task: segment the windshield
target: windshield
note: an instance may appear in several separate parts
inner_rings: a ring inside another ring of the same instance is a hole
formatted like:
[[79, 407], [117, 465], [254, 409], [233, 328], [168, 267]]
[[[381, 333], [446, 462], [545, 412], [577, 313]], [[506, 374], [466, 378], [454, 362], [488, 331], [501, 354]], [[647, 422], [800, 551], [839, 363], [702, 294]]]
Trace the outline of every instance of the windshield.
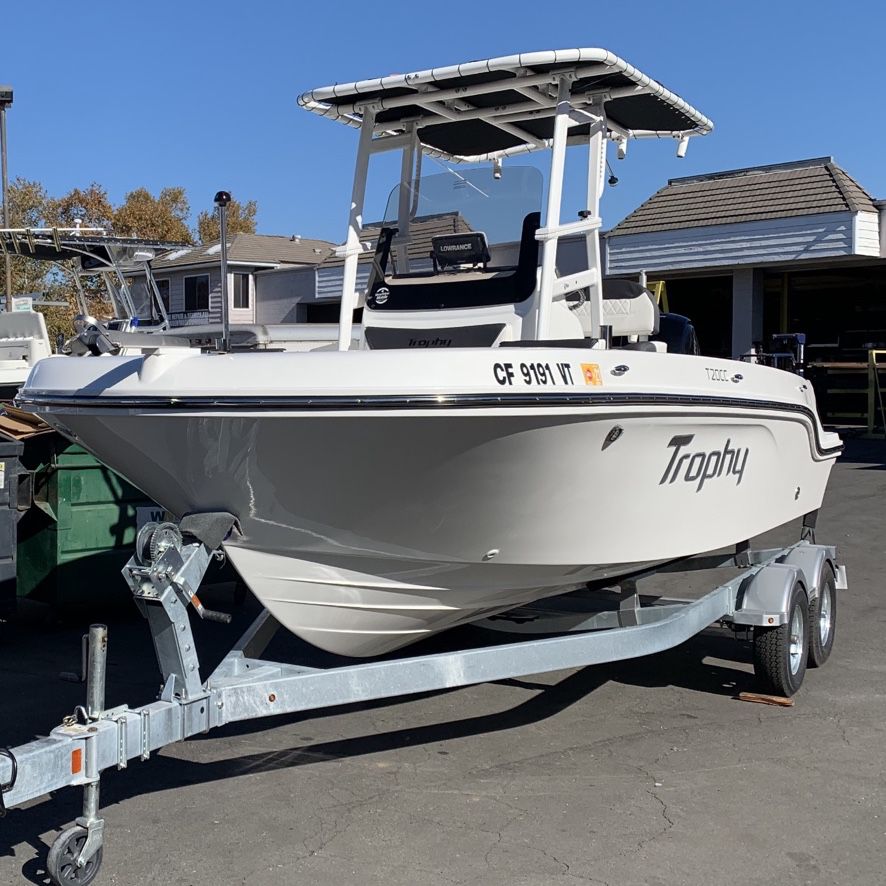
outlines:
[[129, 289], [136, 311], [136, 316], [143, 321], [153, 319], [157, 312], [153, 305], [153, 295], [144, 277], [129, 279]]
[[[423, 177], [402, 188], [398, 186], [390, 193], [384, 218], [384, 226], [400, 228], [393, 242], [393, 261], [395, 273], [421, 272], [430, 268], [429, 256], [432, 238], [441, 235], [482, 231], [491, 254], [493, 264], [512, 264], [513, 256], [506, 255], [508, 249], [494, 249], [519, 244], [525, 216], [541, 209], [543, 190], [543, 176], [537, 168], [504, 165], [497, 176], [489, 165], [482, 167], [454, 168], [441, 173]], [[404, 225], [400, 217], [402, 208], [406, 210], [408, 222]], [[408, 258], [408, 267], [403, 267], [404, 258]]]

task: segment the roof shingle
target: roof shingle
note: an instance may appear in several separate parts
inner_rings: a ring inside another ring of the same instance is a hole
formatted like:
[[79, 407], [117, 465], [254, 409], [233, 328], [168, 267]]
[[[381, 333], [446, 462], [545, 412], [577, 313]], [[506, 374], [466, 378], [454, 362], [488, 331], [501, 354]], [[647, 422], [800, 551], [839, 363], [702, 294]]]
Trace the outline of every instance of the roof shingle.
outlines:
[[[433, 237], [444, 234], [469, 232], [473, 230], [467, 220], [458, 212], [445, 212], [437, 214], [417, 217], [410, 222], [407, 252], [410, 261], [429, 259]], [[361, 241], [370, 243], [370, 249], [359, 256], [359, 261], [369, 261], [373, 259], [377, 241], [384, 223], [379, 221], [365, 224], [361, 232]], [[344, 264], [344, 258], [332, 254], [321, 263], [323, 267], [332, 267]]]
[[[233, 262], [264, 264], [299, 264], [318, 265], [331, 254], [334, 245], [327, 241], [303, 238], [292, 238], [283, 236], [237, 233], [228, 240], [228, 261]], [[200, 264], [217, 264], [220, 257], [220, 239], [212, 242], [191, 247], [183, 247], [155, 260], [153, 264], [154, 269], [169, 269]]]
[[877, 211], [872, 197], [829, 157], [722, 172], [706, 175], [673, 179], [612, 229], [607, 236], [641, 233], [792, 217], [833, 212]]

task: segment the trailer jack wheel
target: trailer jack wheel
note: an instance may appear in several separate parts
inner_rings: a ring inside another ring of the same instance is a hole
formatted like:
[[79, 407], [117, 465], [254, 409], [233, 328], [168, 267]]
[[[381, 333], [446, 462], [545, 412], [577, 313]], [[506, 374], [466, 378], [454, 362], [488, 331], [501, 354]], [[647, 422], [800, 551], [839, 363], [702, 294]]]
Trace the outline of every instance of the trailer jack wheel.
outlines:
[[792, 590], [785, 624], [774, 627], [754, 627], [754, 662], [755, 676], [769, 692], [786, 697], [794, 695], [801, 686], [806, 671], [809, 654], [809, 607], [804, 587], [798, 581]]
[[103, 852], [101, 846], [96, 850], [95, 854], [82, 865], [78, 867], [78, 859], [82, 850], [86, 843], [88, 834], [87, 829], [78, 825], [66, 829], [57, 837], [49, 851], [47, 859], [47, 872], [54, 886], [68, 886], [73, 883], [79, 886], [86, 886], [94, 881], [100, 870]]

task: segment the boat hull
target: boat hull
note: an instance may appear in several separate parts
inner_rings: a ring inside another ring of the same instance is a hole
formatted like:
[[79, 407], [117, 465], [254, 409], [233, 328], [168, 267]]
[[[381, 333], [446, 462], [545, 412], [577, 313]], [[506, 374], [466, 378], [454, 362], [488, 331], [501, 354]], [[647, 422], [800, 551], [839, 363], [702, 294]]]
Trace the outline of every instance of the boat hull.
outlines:
[[819, 508], [833, 459], [816, 451], [814, 420], [800, 411], [760, 408], [759, 403], [673, 402], [653, 394], [598, 397], [573, 387], [528, 398], [450, 396], [446, 403], [392, 394], [381, 404], [366, 396], [312, 406], [305, 401], [217, 402], [117, 405], [89, 404], [42, 406], [42, 413], [175, 515], [201, 511], [227, 511], [237, 516], [240, 530], [224, 545], [234, 565], [254, 593], [286, 628], [331, 653], [365, 656], [386, 652], [441, 630], [597, 580], [631, 572], [645, 565], [711, 550], [748, 538]]

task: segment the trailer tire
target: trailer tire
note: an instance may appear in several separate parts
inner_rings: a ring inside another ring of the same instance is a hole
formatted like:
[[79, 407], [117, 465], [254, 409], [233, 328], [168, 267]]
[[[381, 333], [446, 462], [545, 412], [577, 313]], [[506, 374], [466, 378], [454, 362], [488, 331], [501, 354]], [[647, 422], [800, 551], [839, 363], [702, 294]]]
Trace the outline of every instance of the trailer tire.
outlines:
[[81, 826], [73, 826], [64, 830], [53, 843], [47, 858], [47, 872], [54, 886], [87, 886], [95, 880], [101, 867], [103, 852], [101, 846], [82, 868], [76, 867], [76, 860], [87, 838], [87, 829]]
[[787, 611], [787, 620], [785, 624], [774, 627], [754, 627], [754, 668], [757, 679], [772, 694], [790, 697], [796, 693], [803, 681], [809, 655], [810, 632], [808, 627], [809, 617], [809, 605], [804, 586], [797, 581], [792, 590]]
[[831, 653], [835, 638], [837, 606], [836, 581], [834, 570], [830, 564], [826, 564], [823, 570], [823, 577], [816, 600], [809, 607], [810, 640], [809, 645], [809, 667], [820, 667], [827, 661]]

